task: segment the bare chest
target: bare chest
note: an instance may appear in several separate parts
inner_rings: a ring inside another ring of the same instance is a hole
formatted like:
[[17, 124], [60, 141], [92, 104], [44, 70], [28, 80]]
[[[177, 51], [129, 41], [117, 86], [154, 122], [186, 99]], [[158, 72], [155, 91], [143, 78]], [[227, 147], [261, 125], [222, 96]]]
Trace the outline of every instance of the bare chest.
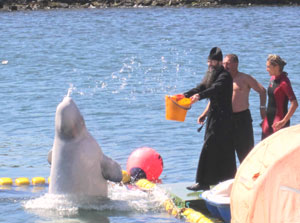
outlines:
[[248, 93], [250, 89], [247, 83], [247, 82], [240, 78], [239, 78], [235, 80], [233, 80], [233, 91], [236, 92], [243, 92]]

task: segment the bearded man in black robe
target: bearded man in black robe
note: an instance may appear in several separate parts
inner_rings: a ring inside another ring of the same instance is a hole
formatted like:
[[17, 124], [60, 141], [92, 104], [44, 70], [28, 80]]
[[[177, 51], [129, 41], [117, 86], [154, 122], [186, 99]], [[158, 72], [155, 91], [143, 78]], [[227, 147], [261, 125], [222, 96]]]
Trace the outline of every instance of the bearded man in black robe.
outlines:
[[220, 48], [216, 47], [212, 48], [208, 57], [208, 69], [204, 78], [198, 86], [184, 93], [184, 96], [192, 99], [192, 103], [207, 98], [210, 102], [210, 106], [207, 115], [206, 127], [203, 147], [201, 153], [198, 166], [195, 184], [186, 188], [195, 191], [200, 190], [206, 190], [210, 188], [210, 185], [215, 185], [222, 181], [233, 178], [236, 172], [236, 166], [235, 153], [233, 145], [232, 126], [232, 103], [233, 81], [231, 75], [226, 71], [222, 65], [223, 56]]

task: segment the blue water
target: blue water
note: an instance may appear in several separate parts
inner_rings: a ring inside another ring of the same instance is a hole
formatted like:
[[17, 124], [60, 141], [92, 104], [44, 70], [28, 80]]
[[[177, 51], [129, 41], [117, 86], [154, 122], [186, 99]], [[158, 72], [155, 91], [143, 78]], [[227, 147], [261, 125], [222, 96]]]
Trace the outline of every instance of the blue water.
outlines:
[[[188, 112], [185, 122], [166, 121], [164, 96], [186, 91], [200, 82], [207, 66], [206, 61], [209, 50], [215, 46], [222, 47], [223, 54], [236, 53], [240, 60], [240, 71], [251, 74], [267, 88], [269, 77], [265, 67], [267, 55], [272, 52], [281, 55], [287, 62], [286, 70], [292, 83], [296, 96], [300, 98], [300, 82], [298, 77], [300, 69], [299, 51], [300, 21], [299, 7], [266, 7], [228, 8], [201, 9], [185, 8], [96, 9], [11, 12], [0, 12], [0, 63], [0, 96], [0, 177], [49, 177], [50, 167], [46, 160], [48, 151], [52, 147], [54, 136], [54, 120], [56, 107], [72, 85], [74, 89], [72, 95], [85, 119], [87, 128], [99, 143], [104, 153], [119, 162], [123, 169], [131, 152], [135, 149], [144, 146], [152, 147], [160, 153], [164, 162], [164, 170], [161, 176], [163, 183], [190, 182], [194, 180], [198, 160], [202, 145], [204, 131], [197, 133], [198, 126], [196, 119], [206, 105], [206, 101], [199, 102]], [[8, 190], [0, 189], [0, 222], [182, 222], [167, 214], [161, 207], [158, 197], [127, 191], [121, 187], [110, 187], [110, 203], [78, 209], [65, 204], [64, 210], [57, 209], [57, 203], [49, 201], [46, 188], [40, 190], [31, 187], [25, 190], [15, 188]], [[250, 108], [252, 113], [256, 144], [260, 141], [259, 96], [252, 90], [250, 97]], [[291, 120], [292, 124], [300, 123], [299, 109]]]

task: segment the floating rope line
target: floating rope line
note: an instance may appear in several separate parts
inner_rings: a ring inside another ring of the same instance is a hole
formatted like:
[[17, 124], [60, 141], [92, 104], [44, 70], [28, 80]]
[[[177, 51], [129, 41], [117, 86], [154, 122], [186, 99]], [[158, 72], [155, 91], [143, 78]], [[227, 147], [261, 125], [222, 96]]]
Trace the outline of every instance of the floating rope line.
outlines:
[[[34, 186], [38, 185], [40, 186], [45, 185], [50, 183], [50, 178], [49, 176], [46, 182], [46, 179], [43, 177], [33, 177], [30, 181], [30, 179], [26, 177], [22, 177], [16, 178], [14, 181], [12, 178], [6, 177], [1, 177], [0, 180], [0, 186], [25, 186], [34, 185]], [[130, 180], [130, 176], [126, 171], [122, 170], [122, 181], [124, 184], [129, 182]]]
[[[3, 177], [1, 178], [0, 179], [0, 185], [3, 186], [14, 186], [12, 185], [19, 186], [27, 186], [31, 184], [35, 186], [36, 185], [45, 185], [46, 183], [46, 181], [44, 177], [33, 177], [30, 182], [29, 178], [23, 177], [16, 178], [13, 182], [13, 178]], [[48, 183], [50, 182], [50, 178], [48, 178]]]

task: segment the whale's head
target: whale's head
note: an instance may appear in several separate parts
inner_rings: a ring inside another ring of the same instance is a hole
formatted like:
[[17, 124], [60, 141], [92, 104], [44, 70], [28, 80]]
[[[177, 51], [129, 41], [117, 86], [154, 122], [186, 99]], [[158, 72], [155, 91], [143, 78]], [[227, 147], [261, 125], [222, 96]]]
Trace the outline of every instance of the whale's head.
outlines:
[[86, 129], [85, 124], [85, 122], [78, 108], [72, 99], [73, 98], [66, 96], [63, 100], [57, 107], [56, 112], [55, 122], [56, 134], [60, 137], [66, 140], [70, 139], [70, 140], [76, 137], [82, 133], [82, 131]]

